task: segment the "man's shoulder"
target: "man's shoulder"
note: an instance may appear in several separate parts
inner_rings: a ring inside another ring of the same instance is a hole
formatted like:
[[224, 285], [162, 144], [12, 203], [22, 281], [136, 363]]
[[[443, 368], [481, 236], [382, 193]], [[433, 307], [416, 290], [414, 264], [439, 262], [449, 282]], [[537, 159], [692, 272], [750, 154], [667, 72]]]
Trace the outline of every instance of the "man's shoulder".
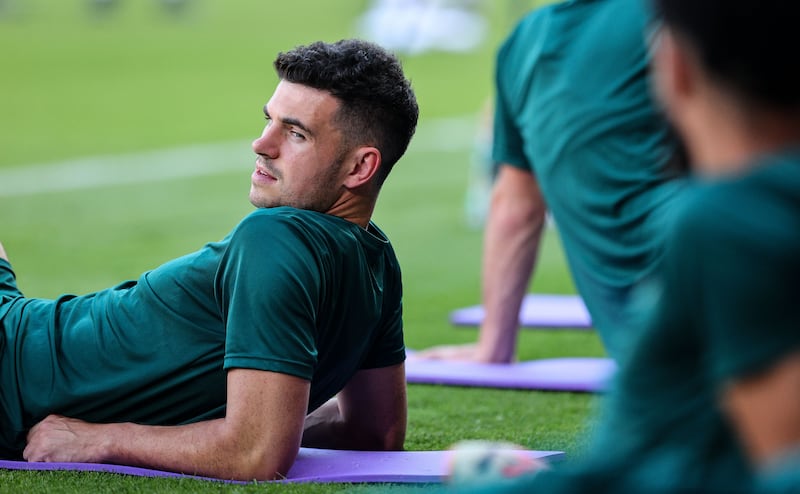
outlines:
[[795, 223], [800, 215], [800, 163], [791, 163], [795, 169], [778, 164], [767, 164], [744, 175], [705, 184], [695, 184], [684, 197], [675, 216], [674, 242], [683, 243], [688, 250], [705, 245], [714, 248], [721, 245], [731, 248], [750, 249], [761, 251], [779, 245], [798, 245], [800, 241], [800, 232], [786, 226]]
[[673, 244], [686, 247], [692, 246], [697, 247], [706, 242], [715, 243], [721, 240], [727, 233], [731, 226], [731, 221], [739, 222], [742, 218], [731, 218], [732, 212], [739, 207], [730, 200], [733, 188], [731, 183], [708, 183], [695, 181], [677, 203], [672, 225], [672, 234], [668, 236]]
[[603, 27], [608, 27], [611, 18], [622, 18], [633, 26], [623, 25], [624, 28], [634, 30], [639, 34], [638, 26], [646, 25], [654, 15], [645, 2], [638, 0], [568, 0], [548, 4], [534, 9], [521, 18], [507, 40], [506, 44], [520, 44], [520, 50], [531, 49], [530, 43], [538, 39], [541, 43], [546, 39], [552, 40], [553, 44], [562, 46], [558, 39], [564, 37], [573, 41], [577, 33], [584, 33], [587, 25], [599, 23]]

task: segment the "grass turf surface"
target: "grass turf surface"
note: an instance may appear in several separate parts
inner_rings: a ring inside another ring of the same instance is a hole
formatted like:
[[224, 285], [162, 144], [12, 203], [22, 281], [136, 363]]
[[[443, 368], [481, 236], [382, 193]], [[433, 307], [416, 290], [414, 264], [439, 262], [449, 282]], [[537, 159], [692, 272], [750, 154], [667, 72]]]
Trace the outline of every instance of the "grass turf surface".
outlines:
[[[3, 53], [4, 77], [0, 81], [0, 179], [4, 169], [31, 169], [32, 164], [90, 155], [111, 155], [216, 141], [247, 140], [261, 132], [261, 108], [275, 85], [270, 63], [275, 52], [318, 39], [332, 40], [355, 35], [354, 18], [368, 6], [365, 1], [332, 2], [296, 1], [285, 4], [255, 0], [220, 2], [190, 0], [185, 17], [173, 18], [160, 11], [157, 2], [121, 2], [119, 11], [105, 18], [92, 17], [87, 1], [6, 1], [0, 13], [0, 45], [14, 48]], [[446, 322], [449, 310], [478, 302], [481, 233], [465, 226], [463, 206], [474, 124], [440, 128], [425, 124], [445, 118], [477, 115], [490, 93], [493, 52], [519, 6], [496, 2], [484, 12], [491, 21], [491, 36], [478, 51], [468, 54], [431, 53], [402, 59], [420, 99], [422, 123], [415, 142], [386, 184], [374, 219], [391, 236], [404, 270], [406, 339], [410, 348], [474, 340], [475, 331], [451, 328]], [[30, 296], [46, 297], [105, 288], [225, 235], [251, 208], [246, 199], [252, 162], [246, 151], [238, 171], [229, 166], [218, 174], [6, 197], [0, 195], [0, 237], [11, 256], [22, 290]], [[463, 438], [513, 441], [535, 449], [560, 449], [576, 455], [585, 436], [584, 426], [597, 398], [589, 395], [452, 388], [414, 385], [409, 388], [409, 430], [406, 449], [442, 449]], [[131, 478], [102, 474], [0, 472], [0, 490], [32, 492], [336, 492], [353, 486], [327, 485], [235, 486], [184, 480]], [[519, 358], [604, 354], [596, 335], [590, 332], [526, 331], [521, 335]], [[543, 292], [574, 292], [555, 233], [548, 230], [533, 287]], [[71, 168], [31, 176], [31, 181], [61, 181]], [[124, 177], [128, 171], [108, 159], [109, 170]]]

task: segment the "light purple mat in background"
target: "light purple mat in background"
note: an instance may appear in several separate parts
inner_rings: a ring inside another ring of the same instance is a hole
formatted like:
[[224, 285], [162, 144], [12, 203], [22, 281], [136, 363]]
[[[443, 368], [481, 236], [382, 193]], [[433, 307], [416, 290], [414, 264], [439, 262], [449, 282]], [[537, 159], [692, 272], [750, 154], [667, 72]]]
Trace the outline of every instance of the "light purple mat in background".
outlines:
[[[524, 299], [520, 311], [520, 326], [527, 328], [567, 328], [588, 329], [592, 327], [591, 318], [581, 297], [577, 295], [527, 294]], [[455, 310], [451, 312], [450, 319], [451, 323], [457, 326], [479, 326], [484, 318], [484, 308], [480, 305]]]
[[407, 351], [409, 356], [406, 361], [406, 379], [410, 383], [518, 389], [583, 392], [603, 392], [617, 367], [612, 359], [605, 358], [576, 357], [543, 359], [509, 364], [487, 364], [442, 360], [423, 360], [415, 358], [412, 351]]
[[[364, 483], [368, 482], [417, 483], [434, 483], [441, 482], [446, 473], [446, 459], [447, 451], [377, 452], [345, 451], [307, 448], [302, 448], [286, 480], [277, 482], [343, 482]], [[23, 461], [0, 460], [0, 469], [39, 471], [58, 470], [101, 472], [148, 477], [189, 478], [204, 480], [219, 480], [202, 477], [150, 469], [116, 465], [84, 463], [30, 463]], [[525, 451], [533, 458], [541, 458], [547, 461], [557, 461], [563, 459], [565, 453], [554, 451]]]

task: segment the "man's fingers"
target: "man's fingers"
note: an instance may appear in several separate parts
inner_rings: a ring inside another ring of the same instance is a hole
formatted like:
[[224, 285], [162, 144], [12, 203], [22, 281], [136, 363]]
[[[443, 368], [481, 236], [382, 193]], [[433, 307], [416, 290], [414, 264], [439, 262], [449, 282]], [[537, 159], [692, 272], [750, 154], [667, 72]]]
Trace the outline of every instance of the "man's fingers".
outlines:
[[469, 361], [476, 360], [477, 352], [477, 345], [473, 344], [466, 344], [462, 345], [446, 345], [434, 347], [413, 354], [409, 359], [432, 360], [452, 360]]
[[65, 417], [58, 415], [49, 415], [35, 425], [28, 431], [26, 448], [23, 451], [23, 458], [30, 462], [34, 462], [51, 461], [51, 459], [42, 446], [46, 443], [47, 432], [57, 428], [59, 423], [64, 423]]

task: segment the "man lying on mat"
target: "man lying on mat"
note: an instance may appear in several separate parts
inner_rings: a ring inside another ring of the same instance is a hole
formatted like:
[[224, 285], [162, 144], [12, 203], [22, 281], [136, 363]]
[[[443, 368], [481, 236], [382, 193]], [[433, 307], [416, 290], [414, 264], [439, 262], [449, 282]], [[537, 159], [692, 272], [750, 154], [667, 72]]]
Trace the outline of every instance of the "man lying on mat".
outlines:
[[230, 479], [270, 479], [287, 473], [301, 445], [314, 447], [387, 450], [402, 449], [406, 430], [406, 406], [400, 272], [395, 254], [385, 235], [370, 220], [382, 184], [414, 134], [418, 115], [416, 99], [396, 57], [373, 44], [352, 39], [331, 44], [316, 43], [279, 54], [274, 63], [280, 81], [264, 110], [267, 124], [252, 146], [257, 156], [251, 180], [250, 201], [259, 208], [243, 219], [227, 237], [112, 288], [83, 296], [66, 295], [54, 300], [27, 298], [19, 291], [6, 254], [0, 249], [0, 350], [0, 456], [37, 461], [103, 462], [142, 466]]

